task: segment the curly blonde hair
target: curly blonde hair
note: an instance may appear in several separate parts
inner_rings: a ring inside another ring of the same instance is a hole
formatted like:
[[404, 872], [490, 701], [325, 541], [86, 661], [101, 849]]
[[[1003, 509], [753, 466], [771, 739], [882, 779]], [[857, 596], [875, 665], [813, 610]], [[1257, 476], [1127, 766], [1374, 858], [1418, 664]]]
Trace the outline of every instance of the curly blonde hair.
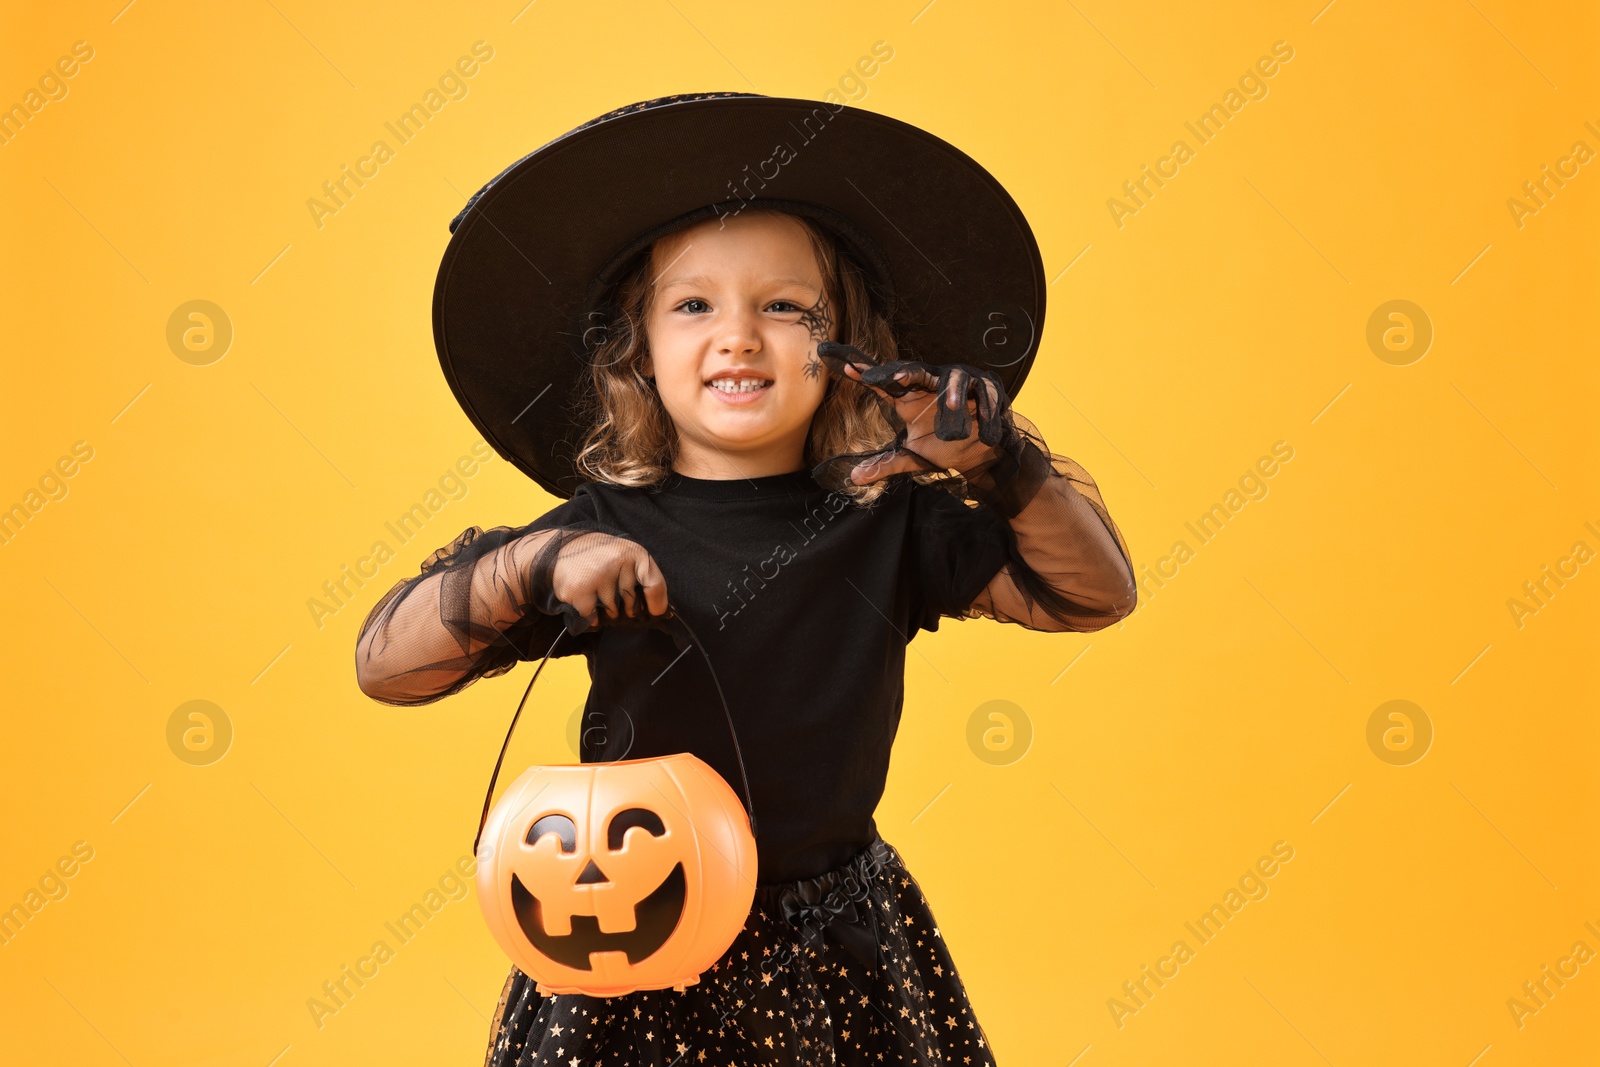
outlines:
[[[648, 347], [645, 324], [656, 295], [651, 274], [654, 244], [642, 250], [617, 280], [612, 291], [614, 315], [600, 332], [603, 338], [589, 349], [593, 389], [583, 394], [583, 424], [590, 427], [574, 459], [579, 474], [588, 480], [619, 486], [641, 487], [659, 485], [671, 472], [677, 444], [676, 430], [653, 383], [640, 372]], [[802, 216], [770, 208], [750, 211], [786, 217], [799, 223], [809, 236], [823, 280], [824, 294], [838, 312], [838, 339], [854, 345], [883, 363], [901, 358], [890, 324], [875, 302], [863, 269], [826, 229]], [[894, 441], [898, 428], [889, 416], [890, 406], [870, 389], [829, 376], [826, 392], [813, 417], [803, 459], [808, 470], [831, 456], [884, 449]], [[888, 488], [885, 482], [840, 489], [858, 505], [870, 505]]]

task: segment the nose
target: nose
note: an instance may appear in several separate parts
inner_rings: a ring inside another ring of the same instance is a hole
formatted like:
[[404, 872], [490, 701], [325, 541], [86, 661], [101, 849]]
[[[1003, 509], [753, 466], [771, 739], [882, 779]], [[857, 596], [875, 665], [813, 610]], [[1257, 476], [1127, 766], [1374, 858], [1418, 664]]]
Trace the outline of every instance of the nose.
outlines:
[[753, 353], [760, 350], [761, 342], [756, 315], [748, 309], [736, 309], [728, 312], [725, 316], [718, 335], [717, 342], [719, 353], [725, 355]]

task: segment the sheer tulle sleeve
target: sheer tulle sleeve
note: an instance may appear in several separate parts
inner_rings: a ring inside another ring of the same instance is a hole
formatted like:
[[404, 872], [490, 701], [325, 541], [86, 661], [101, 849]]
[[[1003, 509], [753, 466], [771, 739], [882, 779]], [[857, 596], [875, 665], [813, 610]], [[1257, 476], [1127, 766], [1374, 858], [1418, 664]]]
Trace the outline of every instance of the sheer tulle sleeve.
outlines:
[[363, 693], [383, 703], [406, 706], [429, 703], [460, 691], [479, 678], [504, 674], [520, 660], [542, 657], [563, 628], [572, 634], [556, 648], [555, 657], [583, 652], [594, 634], [580, 633], [574, 612], [555, 601], [549, 584], [556, 558], [578, 533], [597, 528], [587, 496], [581, 493], [524, 527], [469, 528], [422, 563], [419, 575], [400, 581], [375, 605], [364, 622], [356, 646], [355, 661], [358, 683]]
[[[1045, 631], [1094, 631], [1113, 624], [1131, 613], [1136, 603], [1136, 581], [1127, 542], [1112, 518], [1094, 479], [1073, 459], [1051, 452], [1032, 423], [1011, 411], [1017, 433], [992, 460], [949, 478], [935, 478], [932, 482], [1004, 521], [1004, 564], [963, 613], [949, 613], [962, 618], [985, 617]], [[974, 551], [980, 553], [991, 551], [980, 541]]]

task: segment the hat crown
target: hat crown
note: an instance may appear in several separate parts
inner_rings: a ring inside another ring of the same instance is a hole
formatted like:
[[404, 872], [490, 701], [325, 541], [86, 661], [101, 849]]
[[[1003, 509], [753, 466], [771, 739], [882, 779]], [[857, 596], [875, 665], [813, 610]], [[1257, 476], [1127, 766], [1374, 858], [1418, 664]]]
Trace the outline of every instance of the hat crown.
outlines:
[[620, 117], [674, 104], [724, 98], [765, 98], [763, 93], [725, 92], [684, 93], [657, 97], [621, 106], [590, 119], [540, 146], [531, 153], [508, 166], [471, 196], [461, 210], [450, 222], [449, 231], [453, 234], [463, 219], [469, 214], [479, 198], [508, 173], [515, 169], [523, 160], [544, 151], [554, 145], [586, 129]]

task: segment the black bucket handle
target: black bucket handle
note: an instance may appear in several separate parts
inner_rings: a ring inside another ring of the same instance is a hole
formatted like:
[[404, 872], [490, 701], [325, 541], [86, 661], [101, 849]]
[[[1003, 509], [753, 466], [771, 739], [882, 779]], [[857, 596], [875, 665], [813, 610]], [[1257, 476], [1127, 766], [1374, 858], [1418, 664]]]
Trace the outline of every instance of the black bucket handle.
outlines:
[[[659, 628], [672, 621], [678, 622], [693, 644], [701, 651], [716, 688], [733, 743], [743, 789], [745, 810], [750, 822], [752, 836], [756, 834], [756, 820], [751, 792], [742, 752], [725, 695], [708, 654], [697, 636], [679, 612], [669, 602], [667, 615], [660, 618], [633, 619], [623, 618], [622, 622], [652, 628]], [[472, 853], [475, 857], [489, 816], [493, 793], [510, 741], [534, 684], [551, 656], [568, 632], [564, 627], [557, 635], [536, 669], [513, 717], [495, 765], [486, 794], [479, 827], [472, 846]]]

